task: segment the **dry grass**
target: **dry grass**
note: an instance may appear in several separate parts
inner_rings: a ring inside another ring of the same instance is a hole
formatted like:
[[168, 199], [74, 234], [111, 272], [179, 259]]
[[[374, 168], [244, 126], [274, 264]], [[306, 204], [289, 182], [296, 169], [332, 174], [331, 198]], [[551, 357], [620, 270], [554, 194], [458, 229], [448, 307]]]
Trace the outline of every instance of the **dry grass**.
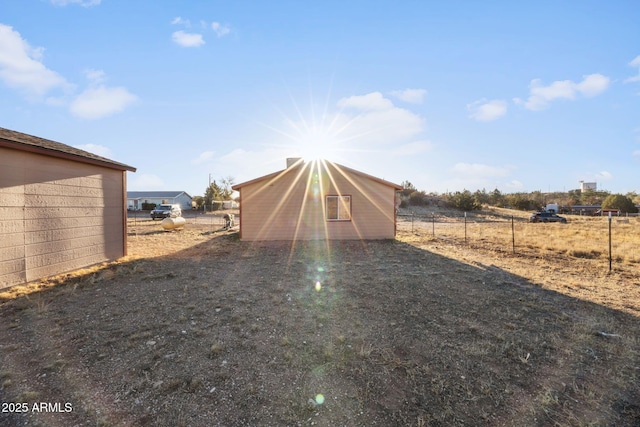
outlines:
[[[408, 222], [400, 223], [397, 241], [298, 243], [293, 250], [289, 243], [252, 244], [238, 241], [235, 233], [212, 230], [210, 224], [190, 223], [182, 232], [158, 232], [159, 223], [136, 222], [130, 229], [130, 258], [82, 274], [55, 279], [57, 284], [18, 294], [7, 294], [0, 308], [0, 401], [71, 402], [72, 413], [0, 414], [0, 425], [206, 426], [359, 425], [445, 426], [456, 425], [521, 426], [640, 425], [640, 286], [635, 264], [621, 260], [612, 274], [602, 270], [600, 258], [576, 257], [554, 247], [542, 247], [543, 240], [513, 254], [484, 227], [482, 239], [464, 241], [451, 221], [452, 234], [432, 236], [429, 222], [411, 230]], [[581, 229], [572, 222], [564, 230], [554, 224], [531, 224], [539, 230], [564, 232]], [[500, 216], [484, 214], [483, 222], [491, 225]]]
[[[515, 251], [529, 255], [562, 254], [577, 258], [585, 258], [606, 262], [608, 269], [609, 249], [609, 223], [607, 217], [592, 217], [565, 215], [568, 220], [568, 224], [556, 223], [528, 223], [530, 213], [498, 208], [485, 208], [485, 210], [466, 214], [466, 245], [501, 248], [507, 251], [513, 251], [515, 242]], [[408, 231], [411, 226], [410, 212], [414, 212], [413, 229], [421, 235], [442, 238], [465, 239], [465, 219], [461, 212], [449, 211], [439, 211], [434, 213], [426, 208], [401, 211], [402, 224]], [[612, 260], [616, 263], [634, 267], [640, 264], [640, 217], [620, 218], [613, 217], [611, 224]]]

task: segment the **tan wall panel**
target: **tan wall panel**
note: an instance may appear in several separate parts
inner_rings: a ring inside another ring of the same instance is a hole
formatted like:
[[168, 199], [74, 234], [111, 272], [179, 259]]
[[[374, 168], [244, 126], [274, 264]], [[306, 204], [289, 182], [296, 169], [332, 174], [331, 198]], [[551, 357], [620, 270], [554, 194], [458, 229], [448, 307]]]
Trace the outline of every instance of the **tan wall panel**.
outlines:
[[4, 237], [4, 236], [16, 233], [24, 233], [24, 224], [23, 219], [17, 218], [14, 220], [6, 220], [0, 221], [0, 236]]
[[26, 270], [26, 281], [33, 281], [45, 277], [59, 274], [95, 264], [105, 261], [103, 254], [90, 254], [83, 257], [81, 253], [78, 257], [64, 261], [58, 262], [54, 259], [48, 259], [43, 262], [41, 266], [27, 265]]
[[0, 262], [0, 289], [9, 286], [20, 283], [23, 283], [27, 281], [26, 277], [25, 260], [24, 258], [17, 261], [12, 261]]
[[19, 247], [23, 247], [25, 239], [25, 234], [21, 232], [17, 232], [19, 233], [14, 233], [0, 234], [2, 237], [0, 240], [0, 252], [3, 252], [6, 248]]
[[3, 248], [0, 252], [0, 260], [1, 262], [17, 260], [24, 258], [25, 254], [25, 250], [24, 246], [20, 246], [16, 245], [17, 246]]
[[91, 236], [95, 236], [98, 238], [105, 236], [101, 227], [78, 227], [71, 229], [66, 229], [44, 230], [31, 231], [24, 234], [24, 241], [25, 245], [29, 245], [57, 241], [72, 239], [78, 239]]
[[0, 217], [10, 220], [0, 220], [0, 238], [2, 242], [3, 256], [0, 260], [0, 287], [6, 286], [68, 271], [106, 260], [118, 258], [124, 254], [123, 181], [125, 175], [122, 171], [19, 151], [0, 148]]
[[[1, 206], [8, 207], [23, 207], [25, 199], [22, 186], [18, 187], [0, 188], [0, 202]], [[0, 179], [2, 179], [1, 175]]]

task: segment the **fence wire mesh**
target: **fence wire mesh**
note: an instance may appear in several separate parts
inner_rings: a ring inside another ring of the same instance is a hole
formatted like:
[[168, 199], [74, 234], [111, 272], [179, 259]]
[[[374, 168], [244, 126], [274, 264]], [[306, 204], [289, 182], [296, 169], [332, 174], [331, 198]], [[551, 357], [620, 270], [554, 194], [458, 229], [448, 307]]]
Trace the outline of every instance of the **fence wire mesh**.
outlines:
[[522, 216], [492, 216], [475, 213], [460, 214], [456, 215], [438, 213], [428, 214], [406, 214], [398, 214], [398, 229], [436, 239], [448, 240], [457, 244], [465, 244], [472, 248], [477, 247], [537, 256], [551, 255], [602, 261], [608, 261], [610, 256], [613, 264], [620, 263], [635, 265], [640, 264], [640, 217], [593, 217], [567, 216], [568, 223], [532, 223]]

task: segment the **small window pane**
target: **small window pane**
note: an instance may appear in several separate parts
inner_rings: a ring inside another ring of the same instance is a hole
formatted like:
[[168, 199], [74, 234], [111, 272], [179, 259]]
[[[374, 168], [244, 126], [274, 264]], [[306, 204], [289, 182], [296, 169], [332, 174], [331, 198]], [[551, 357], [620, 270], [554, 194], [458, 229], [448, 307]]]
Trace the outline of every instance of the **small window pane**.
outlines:
[[349, 220], [350, 218], [350, 196], [345, 196], [340, 198], [340, 201], [338, 215], [338, 219], [345, 220]]
[[345, 220], [347, 221], [351, 219], [350, 215], [351, 209], [351, 200], [350, 196], [326, 196], [326, 216], [327, 220]]
[[327, 215], [327, 219], [333, 220], [337, 220], [338, 218], [338, 198], [334, 196], [327, 196], [326, 205]]

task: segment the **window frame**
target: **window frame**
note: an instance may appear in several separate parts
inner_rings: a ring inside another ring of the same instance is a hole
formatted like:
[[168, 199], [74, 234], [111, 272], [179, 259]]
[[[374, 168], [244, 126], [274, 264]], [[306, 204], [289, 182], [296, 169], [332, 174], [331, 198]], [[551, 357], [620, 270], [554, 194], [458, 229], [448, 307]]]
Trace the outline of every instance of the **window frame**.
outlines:
[[[328, 222], [348, 222], [352, 221], [352, 196], [347, 194], [326, 194], [325, 197], [325, 220]], [[333, 198], [337, 199], [337, 204], [336, 206], [337, 210], [336, 214], [336, 218], [329, 218], [329, 198]], [[341, 199], [348, 199], [348, 218], [340, 218], [340, 214], [341, 210], [340, 208], [341, 204]]]

